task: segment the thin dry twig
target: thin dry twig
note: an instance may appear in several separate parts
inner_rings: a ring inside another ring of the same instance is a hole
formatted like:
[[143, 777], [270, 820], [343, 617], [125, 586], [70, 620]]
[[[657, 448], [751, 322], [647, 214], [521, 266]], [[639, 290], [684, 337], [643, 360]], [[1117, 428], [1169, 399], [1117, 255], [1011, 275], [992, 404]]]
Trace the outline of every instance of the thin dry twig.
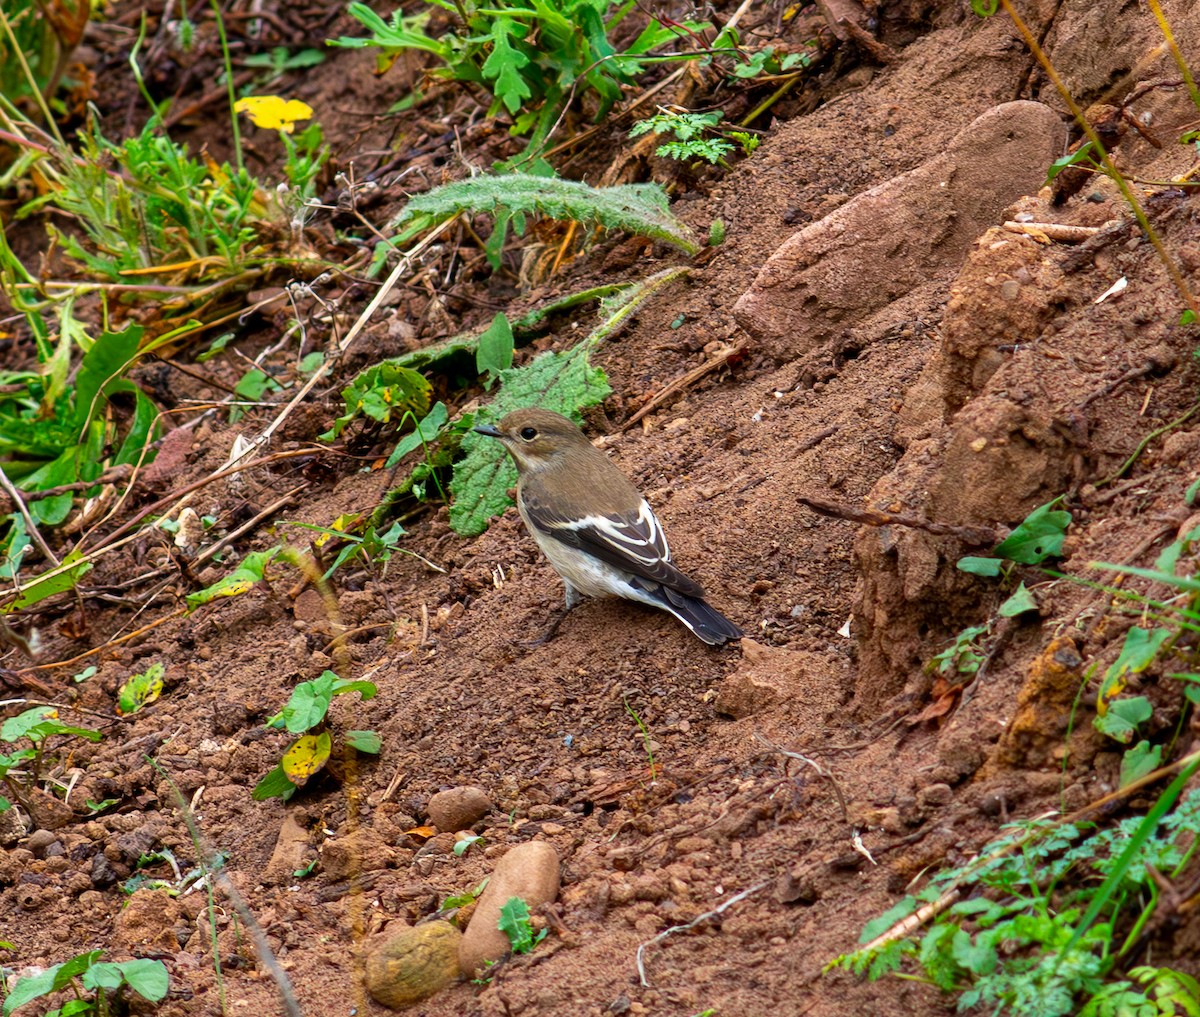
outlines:
[[653, 397], [626, 421], [622, 426], [623, 431], [631, 427], [647, 415], [660, 407], [676, 393], [688, 387], [709, 373], [726, 364], [744, 349], [740, 346], [730, 346], [720, 351], [713, 357], [672, 381]]
[[799, 495], [797, 501], [824, 515], [879, 527], [883, 526], [898, 525], [922, 530], [936, 536], [948, 536], [955, 537], [970, 545], [979, 546], [996, 545], [1004, 539], [1004, 535], [991, 528], [974, 526], [962, 526], [937, 522], [903, 514], [891, 513], [868, 507], [856, 507], [811, 495]]
[[19, 492], [2, 467], [0, 467], [0, 485], [11, 500], [24, 520], [27, 534], [35, 545], [48, 561], [52, 562], [55, 567], [59, 567], [61, 563], [43, 539]]
[[773, 752], [801, 762], [815, 769], [817, 773], [828, 780], [832, 786], [842, 811], [844, 820], [849, 823], [849, 816], [846, 800], [838, 783], [831, 771], [811, 758], [793, 750], [788, 750], [772, 742], [759, 732], [754, 732], [754, 738]]
[[669, 927], [650, 940], [641, 943], [637, 949], [636, 962], [641, 985], [645, 987], [652, 987], [645, 973], [644, 954], [646, 949], [664, 940], [672, 934], [690, 930], [703, 922], [718, 916], [731, 907], [768, 886], [773, 880], [765, 880], [731, 897], [715, 908], [698, 916], [686, 924]]
[[1082, 243], [1100, 232], [1100, 228], [1051, 223], [1005, 221], [1002, 226], [1007, 231], [1030, 236], [1037, 240], [1054, 241], [1065, 243]]

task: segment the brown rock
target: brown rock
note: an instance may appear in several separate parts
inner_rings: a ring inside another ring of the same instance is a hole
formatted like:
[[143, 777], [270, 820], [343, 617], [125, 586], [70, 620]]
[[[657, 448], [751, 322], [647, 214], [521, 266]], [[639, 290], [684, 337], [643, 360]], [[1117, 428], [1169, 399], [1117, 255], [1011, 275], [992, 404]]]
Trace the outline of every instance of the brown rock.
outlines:
[[1020, 100], [992, 108], [959, 133], [945, 150], [920, 167], [862, 193], [789, 239], [774, 253], [733, 309], [736, 319], [776, 357], [789, 360], [810, 351], [841, 328], [902, 297], [957, 267], [973, 242], [1015, 199], [1040, 187], [1046, 168], [1061, 148], [1064, 131], [1058, 115], [1042, 104]]
[[385, 938], [369, 952], [366, 961], [365, 979], [368, 992], [379, 1003], [393, 1009], [403, 1009], [424, 1000], [454, 982], [460, 976], [459, 949], [463, 937], [457, 928], [445, 921], [435, 921], [401, 931]]
[[326, 841], [322, 846], [320, 853], [322, 870], [329, 881], [334, 882], [347, 879], [356, 874], [387, 868], [394, 862], [394, 852], [373, 829], [365, 826], [346, 836]]
[[140, 889], [135, 891], [114, 918], [112, 944], [113, 951], [143, 956], [149, 952], [173, 954], [179, 950], [181, 942], [176, 930], [183, 931], [189, 923], [188, 910], [180, 901], [161, 890]]
[[477, 823], [492, 810], [492, 801], [481, 787], [453, 787], [446, 791], [440, 791], [429, 799], [429, 821], [443, 833], [455, 833]]
[[312, 848], [307, 830], [289, 813], [281, 825], [274, 848], [263, 877], [264, 881], [269, 884], [281, 884], [290, 882], [294, 878], [293, 873], [307, 865]]
[[1052, 750], [1062, 745], [1072, 706], [1079, 689], [1083, 661], [1073, 640], [1067, 634], [1053, 639], [1033, 662], [1017, 698], [1016, 713], [1006, 728], [995, 754], [995, 760], [1004, 765], [1036, 768], [1052, 764]]
[[478, 900], [476, 908], [459, 950], [461, 972], [472, 978], [486, 967], [486, 962], [500, 960], [509, 953], [510, 945], [507, 936], [498, 929], [501, 907], [512, 897], [522, 898], [532, 914], [537, 908], [556, 900], [560, 884], [560, 864], [557, 852], [550, 844], [540, 841], [532, 841], [512, 847], [499, 861], [482, 896]]

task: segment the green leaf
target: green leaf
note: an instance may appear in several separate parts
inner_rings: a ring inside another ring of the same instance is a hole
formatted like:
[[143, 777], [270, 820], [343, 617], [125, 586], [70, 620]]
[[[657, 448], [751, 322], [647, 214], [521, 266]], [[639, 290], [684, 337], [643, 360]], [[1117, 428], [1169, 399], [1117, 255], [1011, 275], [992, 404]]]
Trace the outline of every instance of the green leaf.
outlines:
[[444, 403], [438, 401], [426, 416], [419, 421], [414, 430], [400, 440], [386, 462], [384, 468], [389, 469], [396, 465], [403, 457], [419, 447], [429, 445], [437, 439], [448, 418], [448, 411]]
[[123, 978], [121, 967], [117, 964], [109, 962], [99, 962], [90, 966], [81, 976], [81, 982], [84, 988], [91, 989], [115, 990], [122, 984]]
[[1124, 753], [1120, 768], [1120, 787], [1125, 787], [1152, 772], [1161, 765], [1162, 747], [1142, 740]]
[[47, 719], [57, 716], [57, 712], [53, 706], [38, 706], [25, 711], [4, 721], [0, 728], [0, 740], [8, 742], [16, 742], [20, 737], [25, 737]]
[[369, 681], [348, 681], [340, 679], [332, 670], [326, 670], [317, 679], [298, 683], [280, 714], [268, 721], [268, 726], [285, 728], [292, 733], [303, 733], [323, 722], [334, 695], [357, 691], [365, 701], [373, 698], [377, 692], [377, 687]]
[[1119, 742], [1127, 744], [1131, 741], [1138, 725], [1151, 718], [1153, 707], [1145, 696], [1113, 700], [1105, 714], [1098, 714], [1092, 722], [1097, 730]]
[[1015, 617], [1030, 611], [1037, 611], [1039, 607], [1035, 598], [1022, 582], [1010, 597], [999, 607], [998, 612], [1002, 617]]
[[476, 357], [476, 367], [479, 374], [488, 376], [484, 387], [490, 387], [492, 380], [501, 373], [512, 366], [514, 347], [513, 331], [508, 319], [502, 311], [496, 315], [491, 324], [480, 336]]
[[525, 901], [519, 897], [511, 897], [502, 905], [497, 927], [508, 939], [514, 954], [528, 953], [547, 935], [547, 930], [543, 929], [535, 936], [532, 929], [528, 907]]
[[234, 571], [207, 588], [187, 596], [186, 603], [189, 613], [217, 598], [236, 596], [246, 593], [258, 583], [263, 581], [266, 566], [283, 550], [280, 545], [266, 551], [249, 553]]
[[83, 553], [75, 548], [65, 556], [59, 565], [33, 578], [21, 587], [21, 593], [18, 598], [0, 609], [0, 613], [10, 613], [24, 609], [61, 592], [73, 589], [82, 577], [92, 570], [91, 562], [83, 561]]
[[987, 577], [996, 577], [1002, 572], [1003, 560], [998, 558], [991, 558], [967, 556], [958, 560], [955, 568], [966, 573]]
[[429, 412], [432, 388], [428, 380], [417, 371], [398, 363], [396, 359], [389, 359], [363, 370], [341, 392], [346, 412], [336, 419], [331, 429], [319, 437], [325, 441], [336, 439], [348, 424], [362, 414], [381, 423], [402, 419], [409, 413], [418, 418]]
[[1070, 513], [1062, 510], [1053, 511], [1052, 507], [1059, 499], [1055, 500], [1037, 508], [1002, 542], [993, 551], [998, 557], [1024, 564], [1039, 564], [1048, 558], [1059, 556], [1065, 539], [1065, 532], [1071, 521]]
[[258, 782], [252, 792], [252, 799], [259, 801], [274, 797], [278, 797], [286, 801], [292, 797], [299, 788], [289, 779], [281, 766], [277, 766]]
[[161, 961], [149, 959], [135, 959], [118, 964], [125, 980], [133, 990], [150, 1002], [156, 1002], [165, 998], [169, 989], [169, 975], [166, 967]]
[[[1099, 165], [1093, 142], [1089, 141], [1077, 150], [1052, 162], [1048, 170], [1045, 184], [1049, 184], [1065, 169], [1076, 164], [1083, 163], [1093, 166]], [[993, 6], [997, 0], [986, 0]], [[980, 2], [980, 0], [972, 0], [972, 6]]]
[[343, 739], [347, 745], [359, 752], [375, 755], [381, 751], [382, 741], [378, 733], [371, 731], [355, 731], [346, 731]]
[[144, 329], [141, 325], [130, 324], [120, 333], [104, 332], [83, 357], [76, 376], [75, 389], [75, 422], [81, 433], [86, 424], [101, 410], [105, 397], [114, 390], [114, 384], [124, 381], [125, 386], [132, 388], [132, 384], [123, 378], [124, 373], [136, 359]]
[[163, 676], [165, 672], [165, 664], [156, 661], [143, 673], [131, 676], [122, 686], [118, 694], [117, 711], [122, 717], [136, 712], [157, 699], [163, 690]]
[[700, 249], [690, 229], [670, 213], [665, 192], [656, 184], [633, 184], [599, 188], [579, 182], [533, 175], [513, 173], [497, 175], [483, 174], [439, 186], [412, 198], [391, 225], [403, 229], [393, 242], [400, 243], [462, 212], [498, 215], [503, 212], [536, 215], [614, 230], [621, 229], [670, 244], [692, 255]]
[[1128, 630], [1119, 656], [1106, 671], [1099, 694], [1099, 706], [1102, 712], [1107, 701], [1118, 695], [1125, 685], [1125, 676], [1129, 673], [1140, 673], [1146, 670], [1157, 657], [1162, 646], [1171, 636], [1170, 630], [1161, 627], [1151, 630], [1135, 627]]
[[493, 92], [504, 104], [510, 114], [516, 114], [521, 107], [524, 100], [533, 96], [533, 91], [519, 71], [530, 64], [530, 59], [511, 45], [510, 38], [514, 28], [512, 22], [504, 18], [496, 18], [492, 28], [492, 51], [483, 65], [482, 72], [485, 78], [494, 79]]
[[1195, 323], [1199, 320], [1196, 312], [1189, 308], [1182, 312], [1178, 324], [1181, 325], [1187, 325]]

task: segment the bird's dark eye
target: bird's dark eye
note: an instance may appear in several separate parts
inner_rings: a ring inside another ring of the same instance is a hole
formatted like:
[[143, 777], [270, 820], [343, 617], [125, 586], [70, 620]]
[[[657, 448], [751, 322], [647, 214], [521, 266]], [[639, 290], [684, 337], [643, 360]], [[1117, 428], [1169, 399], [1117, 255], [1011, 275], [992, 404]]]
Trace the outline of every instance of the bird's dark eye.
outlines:
[[532, 427], [525, 427], [519, 432], [522, 439], [526, 441], [531, 441], [537, 437], [538, 433], [536, 429]]

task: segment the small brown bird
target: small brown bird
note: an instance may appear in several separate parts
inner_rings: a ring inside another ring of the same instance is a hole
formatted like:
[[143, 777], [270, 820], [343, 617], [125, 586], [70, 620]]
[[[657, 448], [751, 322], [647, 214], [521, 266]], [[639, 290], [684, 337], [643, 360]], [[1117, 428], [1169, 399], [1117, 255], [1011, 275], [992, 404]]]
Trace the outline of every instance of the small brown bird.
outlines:
[[601, 597], [618, 596], [671, 612], [705, 643], [716, 645], [741, 636], [741, 630], [705, 601], [703, 588], [674, 567], [663, 531], [649, 504], [605, 454], [595, 448], [575, 424], [561, 414], [534, 408], [513, 411], [495, 424], [473, 428], [478, 433], [501, 440], [518, 467], [517, 506], [526, 527], [565, 583], [567, 611], [577, 604], [581, 595]]

